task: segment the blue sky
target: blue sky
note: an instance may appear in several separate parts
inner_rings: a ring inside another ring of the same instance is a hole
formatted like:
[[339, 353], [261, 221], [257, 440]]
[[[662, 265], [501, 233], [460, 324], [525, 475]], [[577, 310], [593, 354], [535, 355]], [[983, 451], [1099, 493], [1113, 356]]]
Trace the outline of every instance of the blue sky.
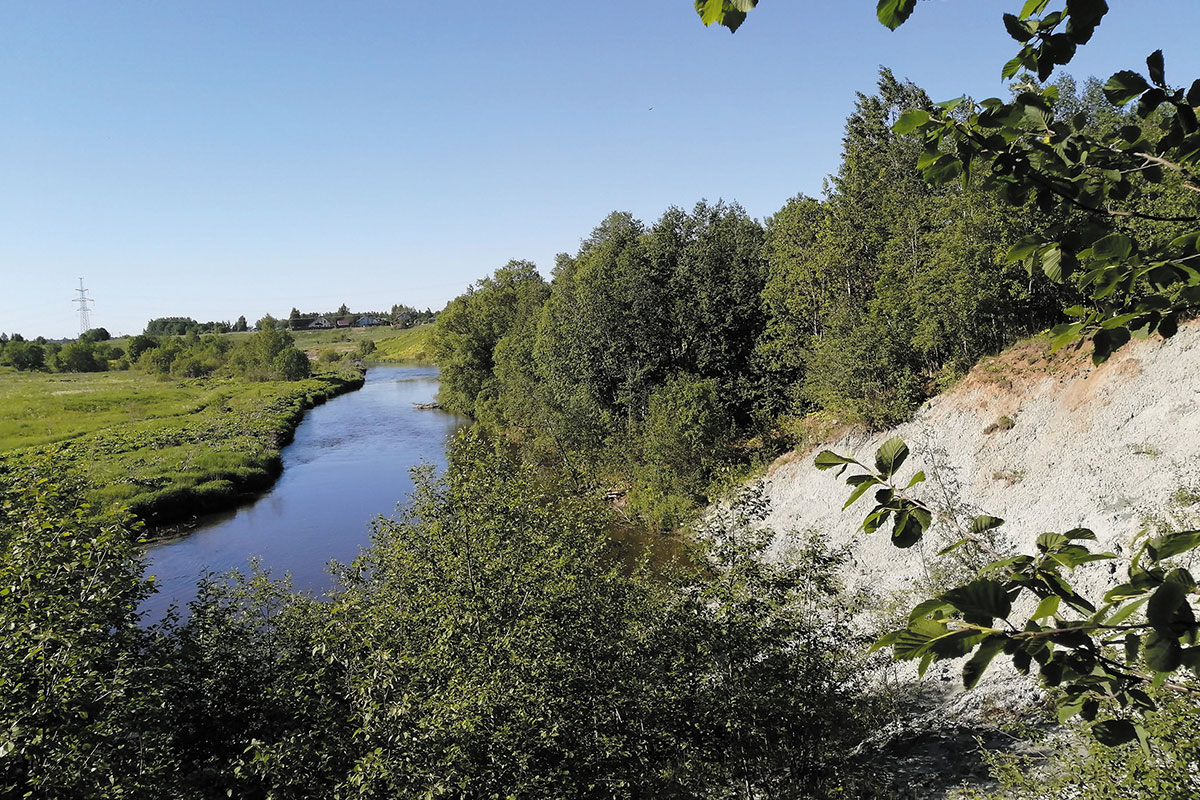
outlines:
[[[927, 89], [934, 98], [1003, 95], [999, 67], [1016, 52], [999, 19], [1020, 0], [930, 0], [895, 34], [876, 23], [873, 0], [764, 0], [737, 34], [702, 27], [688, 0], [528, 0], [524, 2], [253, 2], [217, 0], [126, 2], [0, 0], [0, 331], [60, 337], [78, 332], [72, 293], [82, 275], [96, 300], [91, 320], [113, 332], [138, 333], [150, 317], [180, 315], [205, 320], [336, 308], [385, 309], [396, 303], [436, 308], [513, 257], [534, 260], [547, 275], [557, 252], [571, 251], [609, 211], [626, 209], [650, 223], [670, 205], [689, 207], [701, 198], [735, 200], [761, 220], [798, 192], [817, 195], [838, 160], [842, 125], [858, 91], [871, 92], [881, 64]], [[1197, 0], [1120, 0], [1070, 69], [1079, 78], [1142, 66], [1151, 49], [1165, 49], [1169, 81], [1188, 83], [1200, 73], [1195, 37], [1200, 10]]]

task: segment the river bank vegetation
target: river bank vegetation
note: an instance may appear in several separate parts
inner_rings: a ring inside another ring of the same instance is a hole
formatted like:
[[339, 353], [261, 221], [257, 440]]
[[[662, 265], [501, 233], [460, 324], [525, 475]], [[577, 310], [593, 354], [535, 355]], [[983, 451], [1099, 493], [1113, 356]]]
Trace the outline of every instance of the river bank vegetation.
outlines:
[[[372, 548], [351, 564], [334, 566], [335, 590], [319, 601], [257, 571], [204, 581], [187, 617], [143, 627], [137, 608], [150, 590], [134, 542], [140, 521], [112, 505], [88, 508], [86, 474], [54, 472], [69, 447], [105, 449], [104, 428], [37, 444], [0, 466], [5, 487], [0, 513], [0, 793], [47, 797], [703, 797], [708, 798], [881, 797], [896, 789], [867, 736], [903, 712], [867, 670], [884, 657], [852, 621], [860, 601], [841, 593], [836, 576], [847, 554], [828, 549], [818, 532], [786, 563], [767, 561], [762, 498], [753, 488], [724, 492], [739, 474], [801, 440], [812, 416], [878, 426], [903, 417], [978, 358], [1025, 334], [1079, 318], [1056, 335], [1090, 339], [1099, 359], [1135, 332], [1168, 334], [1194, 298], [1196, 236], [1182, 243], [1181, 268], [1137, 262], [1131, 237], [1149, 220], [1095, 219], [1096, 210], [997, 187], [969, 169], [972, 151], [923, 129], [942, 108], [886, 71], [847, 121], [842, 162], [824, 199], [796, 197], [763, 226], [734, 204], [703, 202], [646, 224], [623, 212], [608, 216], [546, 282], [529, 262], [512, 262], [482, 280], [440, 314], [431, 347], [443, 373], [442, 404], [478, 421], [452, 443], [444, 476], [424, 472], [405, 511], [375, 523]], [[1157, 706], [1151, 694], [1174, 689], [1171, 674], [1197, 668], [1196, 581], [1185, 568], [1143, 568], [1102, 613], [1074, 594], [1063, 575], [1091, 557], [1078, 530], [1038, 541], [1041, 555], [991, 566], [1043, 599], [1033, 617], [1047, 627], [992, 629], [1011, 612], [1009, 587], [985, 576], [919, 605], [891, 641], [900, 657], [952, 658], [982, 647], [963, 674], [976, 676], [1001, 649], [1037, 664], [1054, 701], [1087, 721], [1096, 737], [1058, 749], [1058, 764], [1095, 752], [1085, 785], [1017, 772], [1005, 791], [1036, 796], [1050, 786], [1097, 799], [1120, 791], [1143, 797], [1195, 796], [1194, 702], [1186, 692]], [[1127, 141], [1166, 141], [1188, 111], [1125, 110], [1134, 94], [1061, 80], [1052, 88], [1022, 89], [984, 148], [1120, 130]], [[1169, 237], [1198, 218], [1191, 173], [1109, 172], [1070, 185], [1151, 210]], [[665, 528], [692, 519], [692, 558], [651, 571], [612, 557], [609, 529], [621, 493], [638, 515]], [[861, 465], [855, 497], [876, 486], [875, 525], [895, 511], [893, 541], [910, 546], [934, 514], [891, 483], [908, 449], [889, 441], [871, 466], [825, 453], [819, 466]], [[213, 380], [242, 366], [250, 405], [295, 402], [266, 394], [318, 380], [252, 383], [277, 368], [275, 357], [243, 362], [202, 336], [154, 346], [167, 377], [197, 362]], [[1044, 34], [1048, 78], [1071, 38], [1104, 15], [1098, 0], [1070, 2], [1071, 34], [1053, 34], [1065, 15], [1025, 22], [1048, 5], [1034, 0], [1005, 25], [1023, 44], [1021, 67], [1042, 71], [1032, 40]], [[194, 434], [233, 416], [164, 432], [165, 450], [198, 459]], [[1200, 538], [1187, 533], [1149, 543], [1152, 562], [1186, 553]], [[700, 12], [743, 19], [754, 0], [697, 2]], [[1058, 606], [1103, 616], [1131, 599], [1129, 609], [1062, 628]], [[248, 414], [246, 436], [272, 433], [271, 415]], [[211, 383], [207, 409], [240, 403]], [[880, 14], [911, 13], [916, 0], [885, 0]], [[182, 394], [150, 397], [147, 408], [187, 404]], [[1137, 728], [1143, 717], [1163, 725], [1154, 744]], [[148, 438], [181, 415], [146, 418]], [[1147, 638], [1100, 639], [1130, 627]], [[1002, 522], [984, 516], [977, 538]], [[1112, 297], [1140, 308], [1117, 314]], [[1107, 268], [1132, 271], [1104, 284]], [[1063, 263], [1089, 264], [1073, 278]], [[701, 521], [694, 509], [719, 498]], [[263, 348], [280, 332], [263, 326]], [[1001, 159], [997, 181], [1016, 169]]]
[[136, 608], [148, 590], [125, 518], [82, 513], [70, 486], [48, 486], [31, 460], [11, 470], [3, 520], [3, 583], [20, 601], [0, 605], [0, 622], [8, 631], [0, 648], [0, 717], [6, 721], [0, 783], [6, 793], [31, 790], [36, 797], [136, 797], [711, 796], [744, 791], [822, 796], [871, 784], [870, 768], [850, 769], [850, 748], [879, 716], [859, 687], [861, 644], [833, 627], [834, 560], [817, 547], [797, 564], [769, 566], [757, 558], [769, 535], [754, 528], [762, 508], [751, 494], [704, 527], [707, 556], [691, 569], [653, 575], [617, 567], [607, 554], [604, 508], [497, 451], [475, 432], [456, 441], [445, 477], [424, 476], [405, 515], [377, 523], [372, 551], [337, 572], [338, 587], [326, 603], [307, 598], [258, 574], [206, 583], [187, 621], [140, 628]]

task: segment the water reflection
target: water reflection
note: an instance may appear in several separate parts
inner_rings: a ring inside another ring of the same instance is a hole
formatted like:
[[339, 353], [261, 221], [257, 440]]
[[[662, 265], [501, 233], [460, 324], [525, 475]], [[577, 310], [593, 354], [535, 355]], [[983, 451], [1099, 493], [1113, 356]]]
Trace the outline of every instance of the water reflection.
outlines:
[[325, 568], [330, 560], [349, 561], [369, 542], [369, 520], [391, 514], [412, 488], [409, 470], [420, 463], [444, 467], [446, 439], [466, 420], [440, 411], [414, 409], [413, 404], [432, 401], [438, 386], [436, 368], [376, 367], [369, 370], [364, 387], [309, 411], [282, 455], [285, 470], [270, 492], [238, 510], [212, 515], [185, 537], [153, 545], [147, 551], [148, 573], [156, 576], [160, 591], [145, 604], [151, 618], [160, 618], [169, 604], [185, 605], [194, 595], [195, 580], [204, 572], [244, 568], [254, 556], [275, 574], [291, 573], [296, 588], [322, 592], [332, 585]]

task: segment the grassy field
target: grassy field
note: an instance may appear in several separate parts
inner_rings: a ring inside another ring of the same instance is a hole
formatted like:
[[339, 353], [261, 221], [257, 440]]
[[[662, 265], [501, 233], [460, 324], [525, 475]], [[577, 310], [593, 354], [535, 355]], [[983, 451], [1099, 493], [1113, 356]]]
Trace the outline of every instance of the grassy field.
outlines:
[[303, 381], [251, 383], [226, 380], [162, 381], [138, 371], [78, 374], [6, 373], [0, 376], [0, 484], [6, 471], [34, 467], [52, 481], [82, 479], [87, 499], [100, 508], [127, 507], [152, 526], [173, 523], [197, 513], [233, 506], [243, 494], [268, 487], [280, 470], [279, 448], [289, 440], [305, 409], [361, 385], [361, 377], [324, 373]]
[[363, 340], [375, 342], [376, 349], [367, 359], [373, 361], [397, 362], [423, 364], [433, 364], [430, 345], [434, 324], [428, 324], [402, 330], [385, 327], [299, 331], [292, 332], [297, 346], [315, 357], [322, 351], [331, 349], [343, 353], [354, 351]]

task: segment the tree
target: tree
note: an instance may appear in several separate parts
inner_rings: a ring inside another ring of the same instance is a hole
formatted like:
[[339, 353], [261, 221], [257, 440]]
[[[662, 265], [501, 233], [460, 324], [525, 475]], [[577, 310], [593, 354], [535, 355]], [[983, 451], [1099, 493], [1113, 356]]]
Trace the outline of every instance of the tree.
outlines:
[[155, 687], [167, 681], [149, 647], [153, 634], [139, 626], [139, 604], [153, 591], [143, 574], [143, 558], [129, 516], [98, 514], [79, 502], [82, 486], [50, 484], [43, 476], [57, 473], [44, 456], [0, 470], [0, 579], [5, 597], [0, 606], [0, 624], [5, 632], [0, 654], [0, 719], [4, 719], [4, 733], [0, 740], [0, 793], [9, 796], [64, 797], [107, 797], [116, 785], [129, 796], [155, 796], [166, 776], [159, 755], [167, 748], [170, 736], [162, 724], [164, 699]]
[[[1186, 89], [1168, 85], [1161, 50], [1146, 59], [1148, 77], [1133, 71], [1118, 71], [1102, 88], [1107, 101], [1119, 110], [1136, 100], [1136, 123], [1097, 129], [1085, 113], [1064, 117], [1059, 88], [1023, 79], [1010, 103], [994, 97], [977, 104], [962, 99], [906, 110], [892, 126], [897, 135], [915, 135], [924, 148], [917, 165], [931, 186], [970, 181], [974, 175], [1014, 206], [1031, 199], [1046, 211], [1066, 209], [1087, 219], [1081, 227], [1066, 220], [1015, 242], [1007, 259], [1076, 289], [1082, 301], [1065, 312], [1079, 321], [1055, 327], [1055, 347], [1090, 342], [1097, 363], [1136, 335], [1174, 335], [1180, 316], [1200, 306], [1200, 271], [1191, 262], [1200, 256], [1200, 123], [1200, 79]], [[1116, 556], [1087, 549], [1092, 531], [1076, 529], [1039, 536], [1036, 554], [996, 559], [973, 580], [917, 605], [904, 627], [879, 641], [899, 658], [920, 660], [923, 669], [935, 660], [967, 656], [963, 682], [972, 687], [997, 655], [1005, 652], [1022, 672], [1036, 664], [1043, 684], [1063, 690], [1057, 697], [1060, 721], [1081, 715], [1099, 742], [1113, 746], [1137, 740], [1148, 753], [1147, 733], [1138, 716], [1157, 707], [1147, 688], [1161, 685], [1187, 695], [1200, 696], [1200, 684], [1181, 676], [1187, 668], [1200, 678], [1200, 627], [1192, 598], [1200, 593], [1195, 577], [1172, 559], [1200, 547], [1200, 530], [1141, 539], [1128, 567], [1129, 580], [1109, 591], [1099, 604], [1078, 594], [1068, 582], [1070, 569]], [[1027, 69], [1044, 81], [1088, 42], [1109, 9], [1104, 0], [1077, 0], [1048, 13], [1049, 0], [1028, 0], [1019, 14], [1004, 14], [1005, 29], [1022, 47], [1001, 72], [1008, 79]], [[859, 467], [862, 471], [849, 477], [852, 502], [873, 490], [876, 503], [861, 527], [870, 533], [890, 525], [893, 544], [909, 548], [922, 538], [938, 512], [911, 493], [925, 476], [919, 472], [902, 488], [895, 478], [909, 451], [901, 440], [893, 438], [878, 449], [873, 467], [826, 450], [815, 459], [819, 469]], [[698, 0], [697, 7], [706, 25], [717, 21], [735, 31], [756, 0]], [[964, 523], [947, 518], [963, 535], [951, 548], [974, 547], [994, 556], [988, 534], [1004, 521], [983, 515]], [[916, 0], [880, 0], [879, 20], [895, 29], [915, 10]], [[1023, 599], [1034, 610], [1012, 621]], [[1166, 192], [1145, 189], [1163, 184]]]
[[441, 374], [440, 403], [451, 411], [474, 416], [478, 404], [495, 395], [496, 387], [492, 376], [497, 345], [512, 329], [517, 320], [537, 313], [545, 297], [547, 288], [544, 280], [530, 261], [511, 261], [488, 278], [481, 279], [464, 294], [449, 303], [440, 316], [432, 345]]
[[244, 332], [248, 330], [247, 321], [244, 315], [240, 315], [233, 326], [232, 330], [235, 332]]
[[111, 337], [108, 331], [102, 327], [91, 329], [80, 335], [79, 341], [95, 342], [108, 341]]
[[41, 345], [20, 341], [13, 341], [5, 345], [0, 353], [0, 358], [18, 370], [25, 371], [32, 371], [44, 369], [45, 364], [45, 351]]
[[306, 354], [293, 347], [289, 347], [276, 354], [272, 361], [272, 365], [282, 379], [290, 381], [300, 380], [309, 376], [311, 368], [310, 362]]
[[80, 341], [66, 344], [53, 358], [51, 366], [58, 372], [88, 372], [105, 371], [107, 364], [103, 361], [96, 358], [95, 346], [90, 342]]

